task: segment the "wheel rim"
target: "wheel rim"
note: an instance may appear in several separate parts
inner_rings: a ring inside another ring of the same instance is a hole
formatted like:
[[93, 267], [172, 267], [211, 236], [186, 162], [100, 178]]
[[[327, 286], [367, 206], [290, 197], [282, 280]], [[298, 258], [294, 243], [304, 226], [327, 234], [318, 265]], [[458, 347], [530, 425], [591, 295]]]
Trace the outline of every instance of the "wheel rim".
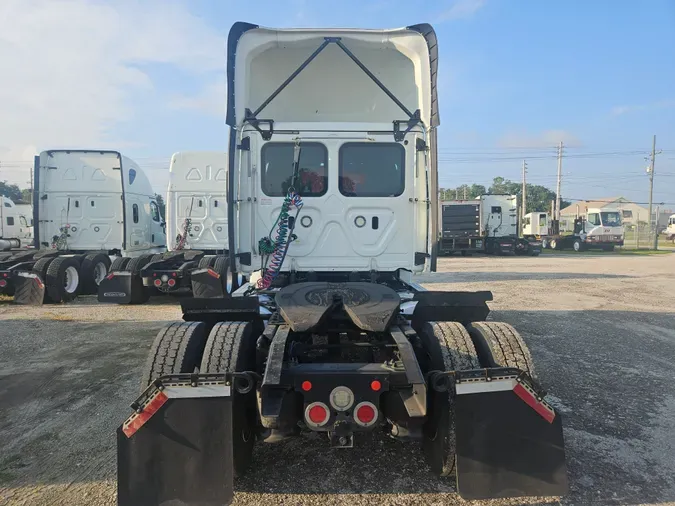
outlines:
[[67, 293], [71, 294], [75, 292], [79, 284], [79, 274], [77, 268], [71, 266], [66, 268], [64, 275], [64, 289]]
[[575, 251], [579, 251], [580, 249], [580, 244], [577, 242], [575, 242], [574, 245], [574, 249]]
[[103, 280], [107, 274], [107, 270], [106, 265], [102, 262], [100, 262], [95, 265], [93, 269], [94, 279], [97, 286]]
[[542, 240], [542, 249], [546, 249], [548, 245], [547, 241], [545, 240], [546, 239]]
[[552, 240], [550, 244], [550, 245], [552, 249], [556, 249], [557, 245], [557, 242], [554, 240]]

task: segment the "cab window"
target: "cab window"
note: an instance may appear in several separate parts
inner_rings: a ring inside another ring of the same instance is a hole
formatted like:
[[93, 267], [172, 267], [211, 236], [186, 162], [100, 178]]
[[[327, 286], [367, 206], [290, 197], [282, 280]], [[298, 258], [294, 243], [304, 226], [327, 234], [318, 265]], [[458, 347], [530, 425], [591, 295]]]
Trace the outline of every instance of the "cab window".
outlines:
[[160, 222], [160, 214], [158, 206], [155, 201], [151, 201], [150, 204], [150, 208], [152, 220], [156, 222]]
[[594, 226], [598, 226], [601, 224], [600, 221], [600, 217], [598, 213], [590, 213], [592, 214], [588, 214], [587, 220], [589, 224], [593, 225]]
[[547, 224], [547, 218], [546, 214], [540, 214], [539, 219], [539, 226], [541, 227], [545, 227]]
[[405, 150], [400, 143], [370, 143], [356, 142], [343, 144], [340, 149], [339, 156], [339, 189], [341, 194], [350, 197], [394, 197], [399, 196], [404, 192], [405, 184]]
[[295, 144], [291, 142], [267, 142], [261, 150], [261, 183], [264, 194], [271, 197], [285, 197], [292, 185], [302, 197], [316, 197], [324, 195], [327, 190], [327, 176], [328, 154], [326, 147], [320, 143], [313, 142], [301, 143], [298, 161], [298, 173], [294, 179], [294, 164]]

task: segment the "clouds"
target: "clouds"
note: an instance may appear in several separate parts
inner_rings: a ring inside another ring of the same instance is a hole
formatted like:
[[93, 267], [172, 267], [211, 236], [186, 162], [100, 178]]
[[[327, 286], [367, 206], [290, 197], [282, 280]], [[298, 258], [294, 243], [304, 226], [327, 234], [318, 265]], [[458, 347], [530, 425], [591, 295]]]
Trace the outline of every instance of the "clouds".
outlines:
[[448, 8], [437, 15], [435, 23], [460, 19], [468, 18], [474, 15], [479, 10], [484, 7], [486, 0], [455, 0]]
[[147, 71], [147, 66], [161, 64], [195, 75], [213, 75], [224, 67], [224, 38], [202, 20], [191, 14], [182, 3], [157, 0], [138, 2], [132, 0], [100, 1], [72, 0], [3, 0], [0, 12], [0, 100], [3, 105], [0, 126], [0, 145], [1, 179], [24, 181], [25, 176], [12, 171], [13, 166], [41, 149], [63, 147], [107, 147], [122, 148], [125, 143], [112, 135], [115, 126], [122, 122], [133, 120], [135, 113], [133, 100], [156, 91], [156, 85]]
[[662, 101], [639, 105], [628, 105], [616, 106], [612, 108], [611, 113], [614, 116], [618, 116], [630, 113], [649, 111], [654, 111], [671, 108], [675, 108], [675, 100], [662, 100]]
[[565, 146], [570, 147], [577, 147], [581, 146], [581, 141], [572, 133], [562, 130], [548, 130], [535, 134], [519, 131], [520, 132], [510, 131], [500, 137], [497, 142], [498, 147], [505, 148], [547, 148], [554, 147], [562, 141]]

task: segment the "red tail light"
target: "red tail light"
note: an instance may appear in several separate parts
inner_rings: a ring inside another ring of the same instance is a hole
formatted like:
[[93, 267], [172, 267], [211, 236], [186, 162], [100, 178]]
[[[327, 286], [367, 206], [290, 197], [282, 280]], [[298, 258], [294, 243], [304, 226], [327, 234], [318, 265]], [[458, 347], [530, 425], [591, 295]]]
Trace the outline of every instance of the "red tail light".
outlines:
[[381, 386], [381, 382], [378, 380], [373, 380], [371, 383], [371, 389], [376, 392], [380, 390], [382, 385]]
[[162, 283], [160, 279], [155, 279], [154, 284], [157, 287], [161, 286]]
[[372, 425], [377, 421], [378, 411], [376, 407], [372, 403], [368, 402], [360, 402], [356, 407], [354, 411], [354, 418], [357, 424], [364, 427], [368, 427]]
[[172, 278], [167, 281], [168, 286], [172, 287], [175, 286], [176, 282], [176, 280]]
[[306, 380], [302, 382], [301, 387], [303, 391], [310, 391], [312, 387], [312, 383], [311, 382]]
[[315, 428], [320, 427], [324, 425], [328, 422], [330, 415], [328, 408], [324, 403], [319, 402], [315, 402], [308, 405], [305, 410], [305, 418], [308, 425]]
[[0, 288], [3, 288], [7, 286], [7, 281], [3, 279], [1, 280], [0, 281]]
[[115, 274], [113, 273], [111, 273], [106, 276], [106, 279], [110, 280], [114, 278], [115, 276]]

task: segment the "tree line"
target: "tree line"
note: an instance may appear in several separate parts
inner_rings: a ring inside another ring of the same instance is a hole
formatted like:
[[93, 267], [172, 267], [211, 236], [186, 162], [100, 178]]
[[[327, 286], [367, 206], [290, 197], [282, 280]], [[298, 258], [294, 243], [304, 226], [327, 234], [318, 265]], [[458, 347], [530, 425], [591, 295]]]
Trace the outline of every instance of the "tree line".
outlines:
[[[522, 183], [511, 181], [502, 177], [495, 177], [491, 185], [487, 188], [483, 185], [478, 184], [466, 185], [462, 185], [455, 188], [440, 188], [440, 200], [472, 199], [485, 194], [503, 194], [516, 195], [521, 203]], [[550, 211], [551, 205], [551, 201], [556, 199], [556, 195], [554, 191], [546, 187], [539, 185], [526, 184], [526, 212], [545, 212]], [[561, 202], [561, 208], [569, 206], [570, 202], [563, 200]]]

